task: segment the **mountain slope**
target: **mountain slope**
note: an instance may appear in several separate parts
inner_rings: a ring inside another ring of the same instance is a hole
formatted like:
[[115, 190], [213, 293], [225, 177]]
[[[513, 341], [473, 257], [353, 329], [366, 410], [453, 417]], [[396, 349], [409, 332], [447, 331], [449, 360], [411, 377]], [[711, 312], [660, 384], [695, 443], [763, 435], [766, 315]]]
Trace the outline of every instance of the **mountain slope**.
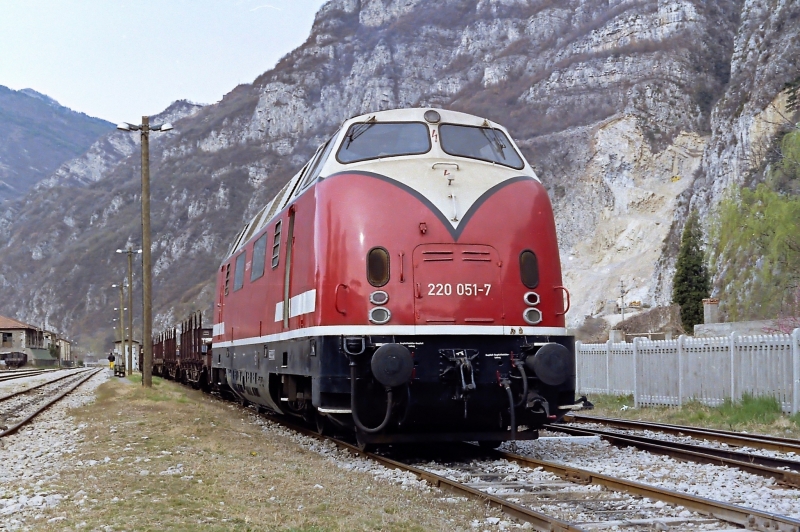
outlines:
[[54, 171], [60, 164], [81, 154], [102, 134], [113, 129], [113, 125], [106, 121], [78, 113], [60, 105], [55, 100], [30, 89], [15, 91], [0, 85], [0, 202], [21, 198], [35, 185]]

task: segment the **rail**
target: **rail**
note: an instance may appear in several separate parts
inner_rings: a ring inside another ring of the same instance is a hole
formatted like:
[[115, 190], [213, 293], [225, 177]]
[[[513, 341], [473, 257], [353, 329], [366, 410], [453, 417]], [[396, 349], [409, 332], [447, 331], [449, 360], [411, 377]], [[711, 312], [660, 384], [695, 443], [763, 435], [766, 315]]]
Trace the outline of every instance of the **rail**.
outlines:
[[[15, 392], [2, 397], [0, 397], [0, 402], [3, 402], [12, 398], [29, 392], [40, 388], [53, 383], [66, 379], [75, 375], [75, 373], [68, 373], [68, 374], [49, 381], [44, 382], [38, 385]], [[76, 373], [80, 374], [81, 372]]]
[[754, 530], [788, 532], [800, 532], [800, 520], [775, 514], [669, 490], [636, 482], [620, 479], [606, 475], [564, 465], [540, 460], [503, 451], [491, 451], [496, 457], [534, 468], [540, 467], [563, 478], [573, 478], [585, 482], [601, 486], [614, 491], [623, 492], [682, 506], [688, 509]]
[[0, 382], [22, 378], [40, 375], [50, 370], [36, 370], [16, 371], [11, 374], [4, 373], [0, 375]]
[[698, 463], [732, 467], [754, 474], [775, 479], [780, 483], [795, 487], [800, 487], [800, 462], [796, 461], [764, 456], [750, 453], [663, 440], [610, 432], [593, 429], [554, 426], [547, 429], [549, 430], [576, 436], [588, 436], [595, 435], [618, 447], [626, 447], [630, 446], [656, 454], [666, 455], [674, 458]]
[[21, 428], [32, 421], [36, 417], [61, 400], [67, 395], [73, 391], [82, 384], [92, 377], [104, 370], [100, 369], [91, 371], [85, 378], [80, 379], [74, 384], [37, 409], [15, 425], [0, 433], [0, 438], [14, 434]]
[[793, 439], [754, 434], [746, 434], [738, 432], [659, 423], [589, 416], [573, 414], [564, 418], [566, 422], [593, 423], [618, 428], [632, 430], [647, 430], [657, 432], [662, 432], [676, 435], [697, 437], [741, 447], [746, 447], [777, 451], [786, 453], [791, 452], [800, 454], [800, 441]]

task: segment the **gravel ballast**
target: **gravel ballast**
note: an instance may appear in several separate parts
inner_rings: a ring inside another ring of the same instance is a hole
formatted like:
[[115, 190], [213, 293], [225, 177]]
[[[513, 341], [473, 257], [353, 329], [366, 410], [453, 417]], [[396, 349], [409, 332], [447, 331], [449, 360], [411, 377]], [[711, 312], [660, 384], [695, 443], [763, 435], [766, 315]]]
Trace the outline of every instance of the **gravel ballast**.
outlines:
[[[694, 495], [800, 519], [800, 490], [781, 487], [772, 479], [753, 475], [734, 468], [680, 461], [667, 457], [638, 450], [632, 447], [618, 448], [602, 440], [583, 438], [576, 442], [569, 437], [555, 437], [537, 441], [516, 442], [516, 452], [535, 458], [569, 465], [591, 471]], [[503, 449], [512, 450], [510, 444], [504, 444]]]
[[[62, 400], [40, 415], [34, 422], [13, 435], [0, 439], [0, 452], [4, 458], [0, 462], [0, 526], [12, 530], [24, 527], [25, 523], [44, 519], [43, 511], [57, 507], [67, 495], [54, 487], [64, 469], [72, 467], [71, 462], [77, 447], [84, 439], [82, 432], [86, 424], [76, 424], [69, 414], [70, 409], [79, 408], [94, 401], [96, 388], [109, 378], [109, 373], [104, 371], [90, 379]], [[5, 382], [0, 394], [5, 395], [61, 376], [65, 372], [54, 372], [43, 375]], [[58, 522], [57, 518], [50, 523]]]

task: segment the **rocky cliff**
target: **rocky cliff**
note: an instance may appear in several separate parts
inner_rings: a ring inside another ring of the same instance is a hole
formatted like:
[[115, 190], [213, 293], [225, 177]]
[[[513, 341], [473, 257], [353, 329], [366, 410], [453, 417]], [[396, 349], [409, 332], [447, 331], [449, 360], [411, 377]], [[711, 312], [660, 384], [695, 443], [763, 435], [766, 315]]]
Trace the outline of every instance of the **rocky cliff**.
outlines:
[[[441, 0], [435, 3], [421, 0], [331, 0], [320, 9], [308, 40], [251, 84], [237, 87], [217, 104], [194, 110], [175, 122], [175, 131], [154, 139], [152, 150], [154, 253], [157, 327], [175, 320], [188, 310], [210, 305], [213, 274], [232, 236], [345, 118], [374, 110], [412, 106], [442, 106], [485, 116], [508, 126], [550, 191], [556, 211], [567, 285], [573, 293], [572, 324], [580, 323], [586, 314], [601, 315], [624, 283], [627, 299], [653, 305], [669, 302], [673, 236], [679, 233], [687, 204], [716, 202], [715, 185], [738, 141], [731, 138], [725, 125], [765, 111], [790, 75], [779, 68], [789, 60], [786, 42], [796, 43], [799, 25], [778, 22], [798, 10], [796, 1], [698, 0]], [[138, 241], [139, 167], [131, 133], [115, 133], [62, 169], [0, 221], [0, 234], [9, 240], [0, 259], [1, 312], [92, 338], [99, 344], [112, 336], [110, 311], [115, 295], [108, 287], [123, 272], [123, 262], [112, 250]]]
[[100, 134], [113, 130], [113, 125], [105, 121], [72, 111], [50, 98], [30, 89], [16, 91], [0, 86], [0, 204], [8, 200], [16, 200], [26, 195], [34, 185], [46, 178], [61, 164], [82, 154]]

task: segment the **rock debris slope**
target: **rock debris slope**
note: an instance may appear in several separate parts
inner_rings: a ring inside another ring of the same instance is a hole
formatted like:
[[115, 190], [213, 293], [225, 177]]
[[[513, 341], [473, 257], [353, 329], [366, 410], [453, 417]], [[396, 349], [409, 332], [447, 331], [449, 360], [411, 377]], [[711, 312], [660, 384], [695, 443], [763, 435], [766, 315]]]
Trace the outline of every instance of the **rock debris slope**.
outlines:
[[[440, 0], [434, 4], [421, 0], [331, 0], [320, 9], [308, 40], [249, 85], [238, 86], [216, 104], [195, 110], [175, 123], [176, 131], [155, 139], [152, 149], [154, 252], [157, 326], [170, 323], [190, 309], [208, 308], [213, 292], [213, 274], [232, 237], [344, 119], [356, 114], [397, 107], [442, 106], [489, 117], [508, 126], [548, 188], [556, 210], [567, 283], [573, 294], [572, 325], [602, 311], [607, 300], [616, 298], [620, 277], [631, 290], [627, 298], [654, 305], [667, 302], [674, 237], [680, 230], [688, 203], [718, 180], [727, 154], [737, 149], [725, 130], [737, 108], [730, 101], [736, 94], [748, 99], [738, 121], [757, 114], [776, 97], [790, 73], [781, 71], [780, 47], [797, 40], [799, 24], [778, 24], [767, 12], [785, 17], [797, 10], [797, 3], [779, 1], [701, 0]], [[122, 261], [110, 251], [138, 239], [138, 152], [128, 139], [112, 135], [60, 170], [76, 178], [52, 178], [0, 221], [0, 233], [9, 240], [0, 260], [0, 285], [5, 291], [0, 310], [74, 333], [81, 331], [100, 342], [113, 334], [104, 317], [115, 294], [105, 287], [122, 274]], [[701, 202], [717, 201], [718, 195], [707, 194]], [[754, 37], [768, 21], [763, 37]], [[769, 54], [766, 35], [773, 35]]]

